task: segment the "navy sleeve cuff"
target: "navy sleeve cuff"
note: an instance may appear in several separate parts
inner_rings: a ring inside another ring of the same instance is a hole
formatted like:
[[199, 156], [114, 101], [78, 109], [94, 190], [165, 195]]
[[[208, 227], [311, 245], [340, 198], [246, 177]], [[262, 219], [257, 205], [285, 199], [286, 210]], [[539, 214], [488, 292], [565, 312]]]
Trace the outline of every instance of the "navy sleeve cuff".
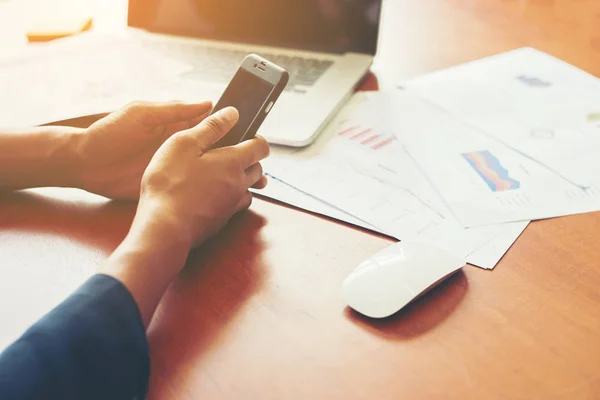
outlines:
[[18, 340], [0, 355], [0, 398], [4, 398], [119, 399], [142, 399], [146, 396], [150, 372], [149, 350], [141, 314], [131, 294], [121, 282], [107, 275], [94, 275], [66, 300], [36, 323]]

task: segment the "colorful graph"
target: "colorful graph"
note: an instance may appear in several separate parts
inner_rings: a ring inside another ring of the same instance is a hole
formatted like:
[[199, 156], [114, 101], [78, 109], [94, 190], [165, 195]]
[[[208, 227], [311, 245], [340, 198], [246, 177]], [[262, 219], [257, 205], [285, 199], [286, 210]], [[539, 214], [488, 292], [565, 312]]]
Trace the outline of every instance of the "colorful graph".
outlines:
[[364, 146], [376, 150], [381, 149], [391, 144], [396, 139], [393, 135], [386, 133], [381, 133], [371, 128], [362, 127], [358, 125], [341, 130], [336, 135], [343, 136]]
[[497, 192], [518, 189], [520, 186], [520, 182], [510, 177], [507, 170], [501, 166], [500, 162], [493, 154], [486, 150], [484, 151], [480, 151], [461, 154], [484, 181], [492, 191]]

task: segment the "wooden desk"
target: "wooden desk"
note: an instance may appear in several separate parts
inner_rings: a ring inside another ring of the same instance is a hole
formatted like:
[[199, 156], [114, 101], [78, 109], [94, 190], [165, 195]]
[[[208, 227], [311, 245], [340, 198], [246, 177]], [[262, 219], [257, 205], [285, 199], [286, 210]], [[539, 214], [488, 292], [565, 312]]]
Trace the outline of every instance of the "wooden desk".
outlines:
[[[600, 375], [598, 371], [600, 324], [600, 214], [591, 214], [532, 223], [493, 273], [470, 267], [394, 317], [379, 322], [367, 320], [346, 309], [339, 294], [342, 280], [360, 261], [389, 244], [385, 239], [267, 201], [256, 200], [250, 212], [238, 217], [217, 237], [190, 257], [189, 265], [164, 298], [148, 333], [153, 359], [150, 399], [490, 399], [590, 399], [600, 397]], [[383, 83], [525, 45], [535, 46], [600, 76], [600, 3], [593, 0], [480, 0], [387, 0], [379, 56], [374, 68]], [[100, 202], [78, 192], [56, 192], [49, 195], [14, 193], [0, 196], [0, 280], [2, 333], [7, 320], [16, 326], [33, 320], [85, 279], [125, 235], [134, 212], [133, 205]]]

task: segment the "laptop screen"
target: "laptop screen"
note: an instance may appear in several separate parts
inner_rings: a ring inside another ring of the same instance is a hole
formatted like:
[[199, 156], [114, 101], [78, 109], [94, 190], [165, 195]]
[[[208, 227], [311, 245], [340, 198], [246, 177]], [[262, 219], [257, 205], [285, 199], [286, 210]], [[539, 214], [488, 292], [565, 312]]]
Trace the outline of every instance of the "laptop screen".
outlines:
[[155, 32], [197, 37], [207, 39], [256, 44], [338, 53], [353, 52], [375, 54], [377, 43], [381, 5], [382, 0], [129, 0], [129, 25]]

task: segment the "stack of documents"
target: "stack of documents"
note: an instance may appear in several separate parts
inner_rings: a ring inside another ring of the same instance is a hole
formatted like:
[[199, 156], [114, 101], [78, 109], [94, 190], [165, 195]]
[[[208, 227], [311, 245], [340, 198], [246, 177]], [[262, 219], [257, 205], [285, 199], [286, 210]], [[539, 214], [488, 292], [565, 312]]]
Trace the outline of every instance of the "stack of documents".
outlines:
[[468, 227], [529, 219], [539, 219], [595, 211], [600, 208], [600, 80], [557, 59], [533, 49], [526, 48], [492, 57], [414, 80], [406, 85], [408, 90], [448, 113], [455, 120], [454, 127], [465, 126], [447, 135], [431, 126], [427, 127], [427, 139], [416, 140], [408, 135], [403, 136], [403, 142], [410, 152], [421, 160], [420, 165], [463, 225]]
[[[491, 270], [527, 225], [527, 221], [483, 226], [467, 229], [462, 226], [398, 138], [391, 111], [396, 109], [396, 116], [400, 115], [396, 104], [408, 98], [406, 92], [358, 92], [330, 124], [314, 145], [302, 150], [274, 148], [271, 157], [264, 163], [265, 169], [274, 179], [265, 194], [307, 209], [373, 230], [398, 239], [430, 243], [467, 258], [473, 264]], [[430, 108], [434, 116], [438, 110], [410, 94], [410, 99]], [[411, 120], [403, 129], [410, 131], [417, 128]]]
[[265, 194], [307, 209], [403, 240], [427, 242], [466, 258], [472, 264], [488, 269], [493, 268], [531, 220], [600, 210], [600, 160], [595, 156], [600, 149], [600, 80], [552, 57], [532, 49], [520, 49], [514, 51], [418, 78], [403, 85], [403, 89], [390, 92], [357, 93], [327, 128], [315, 145], [303, 150], [276, 149], [264, 166], [274, 182]]

